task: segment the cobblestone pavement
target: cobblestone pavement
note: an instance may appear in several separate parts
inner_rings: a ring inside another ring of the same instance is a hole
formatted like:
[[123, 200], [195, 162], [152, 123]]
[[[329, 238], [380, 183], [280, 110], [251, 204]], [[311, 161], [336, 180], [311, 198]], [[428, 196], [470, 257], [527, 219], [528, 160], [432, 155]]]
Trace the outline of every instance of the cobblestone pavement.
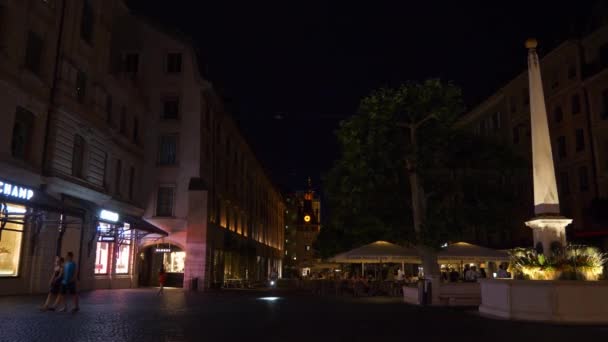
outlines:
[[[320, 297], [282, 292], [227, 291], [201, 294], [190, 294], [177, 289], [168, 289], [164, 296], [157, 296], [154, 289], [100, 290], [82, 294], [81, 311], [75, 314], [37, 311], [43, 298], [39, 296], [0, 297], [0, 341], [256, 341], [364, 341], [421, 339], [428, 341], [584, 341], [608, 341], [608, 327], [557, 326], [485, 319], [476, 315], [473, 311], [417, 307], [404, 304], [397, 299], [381, 298]], [[277, 296], [276, 301], [259, 298]]]

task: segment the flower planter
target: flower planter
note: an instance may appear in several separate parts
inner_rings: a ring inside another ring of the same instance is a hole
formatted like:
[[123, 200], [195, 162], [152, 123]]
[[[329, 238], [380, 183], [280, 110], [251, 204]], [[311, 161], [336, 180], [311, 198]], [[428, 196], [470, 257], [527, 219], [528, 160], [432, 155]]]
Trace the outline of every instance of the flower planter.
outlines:
[[505, 280], [483, 279], [479, 281], [481, 288], [481, 304], [479, 308], [480, 313], [487, 316], [507, 319], [564, 323], [589, 324], [608, 324], [608, 306], [604, 298], [608, 298], [608, 281], [571, 281], [563, 280], [553, 281], [531, 280]]

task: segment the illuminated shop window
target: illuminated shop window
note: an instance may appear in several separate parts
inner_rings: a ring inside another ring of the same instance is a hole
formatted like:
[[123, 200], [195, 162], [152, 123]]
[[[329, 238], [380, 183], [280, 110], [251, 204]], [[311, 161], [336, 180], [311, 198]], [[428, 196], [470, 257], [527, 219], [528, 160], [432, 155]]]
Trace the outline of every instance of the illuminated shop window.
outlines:
[[171, 273], [184, 273], [185, 269], [185, 251], [176, 251], [169, 253], [165, 253], [163, 257], [163, 261], [165, 268], [166, 272]]
[[96, 253], [95, 270], [95, 274], [102, 275], [109, 274], [113, 264], [115, 267], [114, 274], [129, 274], [131, 267], [132, 235], [129, 225], [125, 223], [123, 227], [113, 225], [103, 222], [99, 222], [98, 229], [99, 233], [98, 238]]
[[114, 237], [112, 231], [112, 225], [104, 222], [99, 222], [98, 227], [98, 240], [96, 248], [96, 253], [95, 266], [94, 273], [101, 275], [108, 274], [110, 267], [110, 257], [112, 254], [113, 241]]
[[116, 265], [115, 274], [129, 274], [131, 261], [131, 252], [132, 236], [129, 224], [124, 223], [123, 229], [119, 232], [119, 238], [116, 242], [117, 250], [116, 261]]
[[7, 209], [9, 217], [9, 221], [15, 221], [13, 222], [7, 222], [1, 233], [0, 242], [0, 277], [15, 277], [19, 275], [19, 267], [23, 234], [23, 224], [17, 222], [22, 222], [24, 213], [26, 212], [26, 208], [22, 206], [8, 204]]
[[131, 248], [130, 244], [118, 244], [118, 252], [116, 260], [116, 274], [128, 274], [130, 267], [130, 262]]
[[109, 257], [111, 254], [111, 250], [110, 252], [111, 247], [110, 243], [104, 242], [97, 242], [96, 253], [95, 270], [95, 274], [108, 274], [109, 264]]

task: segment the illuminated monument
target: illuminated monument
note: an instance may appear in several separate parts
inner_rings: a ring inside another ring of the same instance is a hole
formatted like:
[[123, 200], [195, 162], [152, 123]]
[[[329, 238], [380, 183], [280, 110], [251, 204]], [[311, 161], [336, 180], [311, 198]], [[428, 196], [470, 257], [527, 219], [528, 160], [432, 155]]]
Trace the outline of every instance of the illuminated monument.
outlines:
[[528, 67], [531, 117], [531, 130], [533, 165], [534, 209], [536, 217], [525, 224], [532, 229], [535, 247], [539, 250], [541, 245], [543, 253], [547, 256], [552, 255], [552, 247], [566, 245], [565, 227], [573, 221], [560, 216], [560, 210], [552, 152], [542, 80], [538, 55], [536, 51], [537, 41], [530, 38], [526, 43], [528, 50]]
[[[581, 281], [587, 277], [565, 278], [561, 277], [562, 272], [577, 273], [585, 273], [584, 268], [590, 269], [597, 268], [594, 275], [600, 275], [603, 261], [600, 255], [596, 253], [595, 265], [581, 263], [583, 255], [574, 254], [573, 259], [568, 252], [584, 246], [566, 247], [565, 227], [573, 221], [561, 216], [560, 211], [544, 96], [536, 40], [531, 39], [526, 42], [528, 53], [532, 149], [533, 155], [534, 207], [536, 217], [525, 224], [532, 229], [536, 253], [524, 252], [525, 266], [516, 258], [512, 259], [513, 266], [519, 267], [525, 275], [525, 268], [536, 268], [538, 274], [546, 276], [538, 278], [533, 272], [528, 275], [531, 280], [517, 279], [480, 279], [481, 298], [480, 313], [489, 316], [520, 320], [588, 324], [608, 324], [608, 307], [605, 303], [608, 293], [608, 281]], [[592, 260], [586, 257], [587, 262]], [[553, 253], [559, 250], [559, 254]]]

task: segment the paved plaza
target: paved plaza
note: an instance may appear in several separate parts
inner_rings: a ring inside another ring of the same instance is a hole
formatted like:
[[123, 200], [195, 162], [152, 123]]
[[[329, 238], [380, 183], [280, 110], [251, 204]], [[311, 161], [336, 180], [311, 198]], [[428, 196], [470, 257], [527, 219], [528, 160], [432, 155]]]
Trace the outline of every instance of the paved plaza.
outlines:
[[179, 289], [168, 289], [164, 296], [157, 296], [154, 289], [100, 290], [82, 294], [81, 311], [75, 314], [67, 313], [40, 312], [37, 307], [42, 300], [40, 296], [0, 297], [0, 341], [259, 341], [388, 341], [424, 338], [428, 341], [567, 341], [599, 341], [608, 339], [608, 327], [559, 326], [492, 320], [480, 317], [471, 310], [419, 307], [403, 304], [398, 299], [381, 297], [369, 298], [335, 297], [323, 297], [285, 292], [249, 291], [228, 291], [200, 294], [187, 293]]

